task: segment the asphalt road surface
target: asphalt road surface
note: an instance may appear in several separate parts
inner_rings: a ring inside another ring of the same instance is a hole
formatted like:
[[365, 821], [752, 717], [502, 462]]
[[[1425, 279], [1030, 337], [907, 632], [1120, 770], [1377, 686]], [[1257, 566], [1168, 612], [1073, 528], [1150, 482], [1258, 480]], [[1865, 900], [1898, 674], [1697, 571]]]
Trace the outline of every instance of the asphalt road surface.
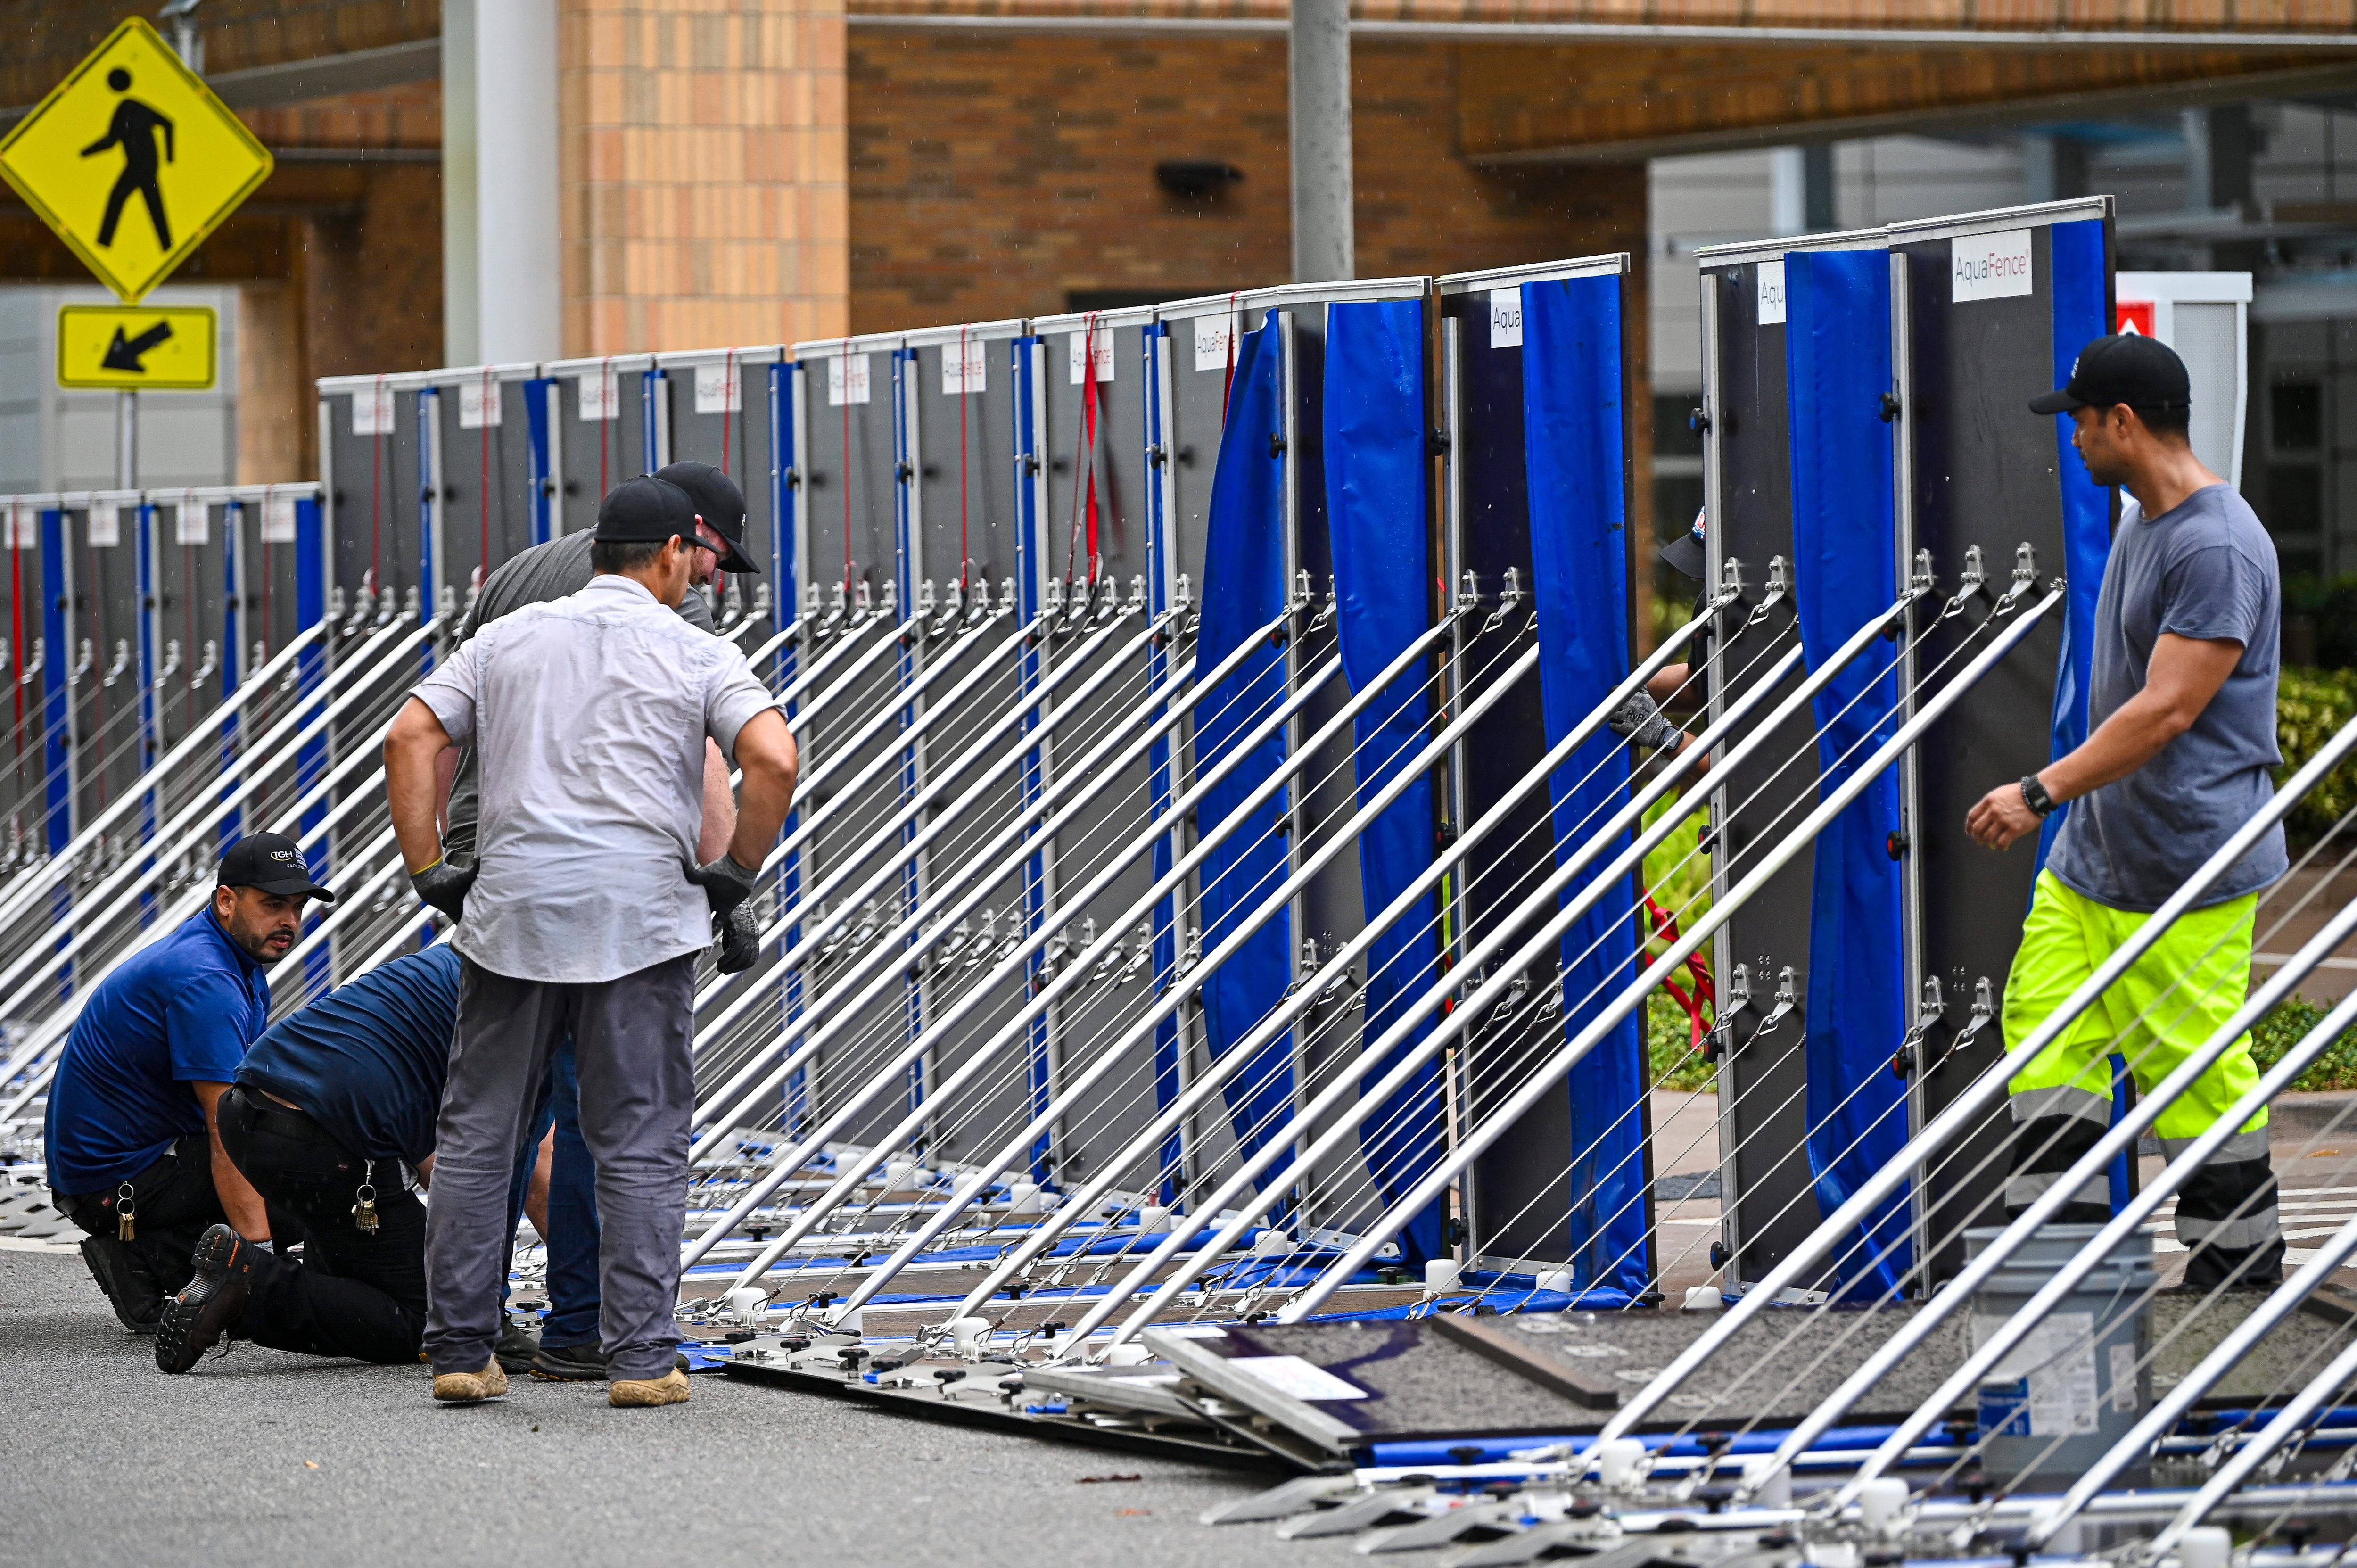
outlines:
[[178, 1379], [156, 1371], [150, 1342], [123, 1334], [76, 1255], [0, 1251], [0, 1345], [8, 1352], [10, 1399], [0, 1441], [13, 1472], [0, 1515], [0, 1563], [497, 1564], [501, 1568], [614, 1563], [955, 1564], [962, 1568], [1100, 1561], [1131, 1568], [1157, 1564], [1331, 1564], [1351, 1560], [1349, 1540], [1281, 1542], [1268, 1524], [1202, 1527], [1201, 1509], [1283, 1479], [1281, 1473], [1234, 1472], [916, 1420], [844, 1401], [697, 1376], [691, 1403], [660, 1410], [610, 1410], [601, 1386], [516, 1380], [507, 1400], [479, 1407], [435, 1406], [425, 1369], [320, 1361], [242, 1345]]

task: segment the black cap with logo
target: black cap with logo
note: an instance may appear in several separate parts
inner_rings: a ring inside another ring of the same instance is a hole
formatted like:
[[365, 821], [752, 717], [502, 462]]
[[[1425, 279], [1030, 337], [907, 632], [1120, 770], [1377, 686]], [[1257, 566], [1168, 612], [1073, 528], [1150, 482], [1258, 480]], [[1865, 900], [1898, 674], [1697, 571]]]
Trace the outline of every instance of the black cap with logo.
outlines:
[[2034, 414], [2055, 414], [2081, 407], [2108, 408], [2123, 403], [2139, 412], [2185, 416], [2190, 407], [2190, 379], [2181, 359], [2167, 345], [2142, 334], [2129, 333], [2096, 338], [2081, 349], [2066, 386], [2031, 399], [2028, 406]]
[[718, 570], [727, 573], [759, 575], [760, 569], [743, 549], [747, 507], [741, 489], [727, 474], [709, 465], [690, 460], [666, 465], [652, 477], [685, 490], [694, 504], [696, 514], [726, 540], [729, 547], [719, 554]]
[[694, 503], [684, 490], [665, 480], [641, 475], [618, 484], [600, 502], [594, 539], [602, 542], [663, 542], [675, 535], [690, 545], [696, 544]]
[[264, 832], [247, 836], [231, 846], [221, 859], [217, 879], [218, 886], [254, 888], [274, 896], [314, 897], [332, 904], [337, 895], [312, 878], [296, 841], [281, 834]]

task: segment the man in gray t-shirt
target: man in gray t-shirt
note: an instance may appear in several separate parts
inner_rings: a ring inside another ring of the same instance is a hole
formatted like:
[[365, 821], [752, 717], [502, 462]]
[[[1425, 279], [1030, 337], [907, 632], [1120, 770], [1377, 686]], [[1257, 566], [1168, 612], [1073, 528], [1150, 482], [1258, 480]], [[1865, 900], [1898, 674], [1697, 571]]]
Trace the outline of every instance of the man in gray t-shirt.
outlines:
[[[2035, 832], [2042, 817], [2072, 801], [2038, 883], [2004, 994], [2003, 1029], [2009, 1052], [2023, 1042], [2272, 797], [2281, 593], [2273, 542], [2248, 505], [2194, 456], [2186, 437], [2190, 383], [2176, 354], [2149, 337], [2099, 338], [2082, 350], [2067, 387], [2032, 401], [2034, 413], [2071, 414], [2075, 444], [2092, 478], [2129, 491], [2106, 564], [2094, 619], [2086, 741], [2034, 775], [1991, 789], [1968, 815], [1968, 832], [1999, 851]], [[2228, 1024], [2247, 998], [2257, 895], [2287, 869], [2280, 827], [2259, 842], [2089, 1008], [2010, 1080], [2010, 1104], [2018, 1133], [2006, 1207], [2017, 1216], [2053, 1187], [2103, 1134], [2114, 1104], [2110, 1056], [2121, 1055], [2145, 1095]], [[2179, 1193], [2177, 1224], [2190, 1286], [2270, 1283], [2280, 1278], [2284, 1255], [2264, 1109], [2212, 1154]], [[2160, 1111], [2154, 1129], [2172, 1159], [2210, 1129], [2258, 1081], [2245, 1035]], [[2055, 1216], [2061, 1222], [2099, 1222], [2111, 1218], [2104, 1181], [2090, 1177]]]

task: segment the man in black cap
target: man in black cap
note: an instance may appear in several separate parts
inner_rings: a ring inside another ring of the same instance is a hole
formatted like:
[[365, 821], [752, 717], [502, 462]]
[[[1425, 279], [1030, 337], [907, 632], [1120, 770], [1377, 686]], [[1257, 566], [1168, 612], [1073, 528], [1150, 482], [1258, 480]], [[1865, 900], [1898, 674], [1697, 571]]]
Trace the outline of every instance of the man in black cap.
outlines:
[[[735, 646], [683, 626], [673, 611], [689, 587], [698, 542], [694, 504], [679, 486], [644, 476], [622, 484], [601, 502], [587, 587], [491, 622], [421, 682], [393, 724], [385, 746], [392, 820], [419, 897], [459, 918], [450, 942], [463, 960], [458, 1023], [436, 1130], [435, 1187], [426, 1235], [429, 1309], [425, 1341], [439, 1401], [468, 1403], [503, 1394], [507, 1378], [493, 1356], [507, 1266], [506, 1184], [534, 1098], [568, 1032], [578, 1064], [580, 1131], [595, 1160], [601, 1233], [600, 1329], [611, 1404], [638, 1407], [685, 1402], [688, 1385], [672, 1364], [692, 1112], [694, 959], [711, 943], [711, 928], [749, 900], [791, 800], [798, 762], [784, 716]], [[481, 770], [479, 854], [470, 868], [447, 865], [435, 822], [436, 761], [454, 742], [476, 746]], [[724, 854], [696, 865], [704, 737], [736, 757], [744, 785], [735, 832]]]
[[311, 877], [295, 840], [261, 832], [237, 842], [223, 856], [208, 906], [118, 964], [87, 994], [52, 1079], [45, 1124], [48, 1176], [59, 1210], [87, 1233], [82, 1256], [127, 1329], [155, 1333], [167, 1297], [190, 1283], [196, 1245], [209, 1226], [224, 1221], [257, 1247], [270, 1246], [271, 1230], [264, 1203], [224, 1153], [219, 1135], [218, 1103], [268, 1019], [269, 990], [264, 972], [295, 945], [307, 899], [335, 897]]
[[[1996, 851], [2035, 834], [2044, 818], [2072, 801], [2038, 884], [2006, 988], [2003, 1024], [2008, 1050], [2016, 1047], [2273, 795], [2281, 591], [2273, 542], [2249, 505], [2192, 453], [2188, 438], [2190, 381], [2178, 355], [2154, 338], [2129, 334], [2096, 338], [2081, 350], [2067, 386], [2030, 400], [2033, 413], [2071, 417], [2074, 446], [2094, 482], [2126, 489], [2095, 611], [2085, 742], [2034, 774], [1994, 787], [1968, 813], [1967, 831]], [[2279, 825], [2224, 876], [2073, 1025], [2012, 1079], [2018, 1167], [2007, 1185], [2007, 1208], [2016, 1215], [2048, 1191], [2104, 1131], [2114, 1104], [2109, 1056], [2121, 1053], [2146, 1093], [2244, 1004], [2258, 893], [2288, 869]], [[2179, 1197], [2177, 1223], [2190, 1286], [2271, 1283], [2280, 1277], [2284, 1254], [2264, 1109], [2214, 1154]], [[2155, 1130], [2172, 1156], [2256, 1083], [2245, 1036], [2161, 1112]], [[2099, 1222], [2111, 1217], [2104, 1183], [2089, 1181], [2057, 1215], [2062, 1222]]]
[[[537, 1341], [518, 1330], [503, 1337], [500, 1355], [504, 1369], [556, 1380], [604, 1380], [597, 1337], [597, 1229], [593, 1170], [578, 1129], [576, 1070], [569, 1046], [561, 1047], [552, 1067], [554, 1120], [547, 1157], [549, 1308]], [[746, 502], [734, 479], [711, 465], [688, 461], [669, 465], [654, 476], [685, 490], [695, 509], [695, 537], [709, 548], [692, 553], [691, 587], [676, 607], [681, 619], [705, 632], [716, 631], [705, 586], [720, 574], [758, 575], [759, 569], [745, 549]], [[461, 625], [459, 643], [516, 609], [575, 595], [591, 582], [593, 533], [582, 531], [531, 548], [502, 564], [487, 578]], [[443, 759], [454, 768], [445, 810], [444, 853], [455, 865], [471, 865], [475, 857], [479, 791], [471, 747], [453, 747]], [[735, 803], [725, 759], [707, 743], [697, 861], [708, 861], [724, 852], [735, 827]]]

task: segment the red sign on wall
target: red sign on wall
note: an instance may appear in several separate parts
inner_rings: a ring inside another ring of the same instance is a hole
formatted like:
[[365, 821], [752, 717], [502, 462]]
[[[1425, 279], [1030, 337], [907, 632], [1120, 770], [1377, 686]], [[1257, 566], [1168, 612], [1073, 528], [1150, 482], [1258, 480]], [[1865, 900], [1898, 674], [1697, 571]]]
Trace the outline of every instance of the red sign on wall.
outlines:
[[2155, 329], [2155, 306], [2153, 302], [2120, 300], [2117, 304], [2115, 332], [2124, 335], [2130, 334], [2152, 336]]

